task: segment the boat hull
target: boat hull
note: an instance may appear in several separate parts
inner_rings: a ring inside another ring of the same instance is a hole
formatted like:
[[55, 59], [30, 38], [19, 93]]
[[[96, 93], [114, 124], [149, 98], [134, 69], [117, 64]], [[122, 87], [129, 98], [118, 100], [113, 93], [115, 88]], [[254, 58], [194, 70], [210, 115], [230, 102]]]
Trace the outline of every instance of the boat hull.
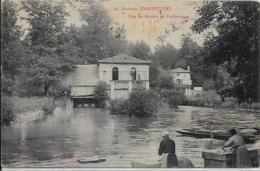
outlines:
[[[211, 134], [208, 132], [199, 131], [195, 131], [187, 129], [183, 129], [179, 130], [176, 130], [176, 132], [185, 136], [189, 136], [199, 138], [211, 138]], [[222, 135], [218, 133], [213, 133], [213, 137], [214, 139], [223, 140], [229, 140], [227, 139], [231, 136], [227, 134], [222, 134]], [[256, 136], [246, 136], [244, 137], [247, 144], [248, 143], [253, 143], [254, 141], [254, 139], [252, 139]]]

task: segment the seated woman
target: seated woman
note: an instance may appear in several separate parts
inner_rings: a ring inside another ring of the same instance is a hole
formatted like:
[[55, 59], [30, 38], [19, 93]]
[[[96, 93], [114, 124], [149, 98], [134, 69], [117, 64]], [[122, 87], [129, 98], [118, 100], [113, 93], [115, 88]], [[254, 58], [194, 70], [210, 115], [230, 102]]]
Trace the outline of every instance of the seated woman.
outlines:
[[251, 163], [248, 152], [247, 148], [245, 144], [244, 138], [239, 134], [237, 132], [235, 129], [228, 130], [231, 135], [231, 137], [224, 143], [224, 147], [231, 147], [233, 148], [232, 163], [232, 167], [242, 168], [246, 168], [251, 167]]

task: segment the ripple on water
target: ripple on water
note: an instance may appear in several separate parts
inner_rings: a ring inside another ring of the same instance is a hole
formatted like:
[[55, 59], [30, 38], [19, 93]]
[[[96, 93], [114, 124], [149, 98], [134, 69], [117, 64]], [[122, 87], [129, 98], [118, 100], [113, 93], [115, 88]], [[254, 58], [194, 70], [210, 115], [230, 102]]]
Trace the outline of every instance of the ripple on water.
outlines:
[[203, 160], [200, 153], [205, 149], [215, 148], [220, 146], [222, 142], [211, 141], [210, 139], [199, 139], [181, 136], [173, 130], [180, 128], [188, 128], [209, 129], [208, 121], [212, 121], [212, 127], [214, 130], [221, 129], [228, 129], [231, 127], [249, 127], [258, 123], [260, 119], [260, 116], [253, 113], [241, 112], [234, 110], [203, 108], [197, 107], [181, 106], [178, 110], [166, 111], [153, 118], [129, 118], [126, 116], [113, 116], [109, 115], [108, 111], [91, 108], [86, 108], [76, 109], [66, 108], [57, 110], [55, 114], [46, 118], [32, 114], [34, 116], [26, 116], [26, 118], [33, 118], [37, 121], [28, 120], [30, 121], [22, 120], [18, 121], [15, 126], [3, 129], [2, 133], [3, 161], [7, 166], [22, 167], [49, 167], [53, 166], [60, 167], [84, 167], [76, 162], [74, 157], [89, 157], [99, 155], [107, 157], [107, 161], [101, 164], [91, 164], [92, 167], [97, 167], [108, 166], [112, 167], [121, 166], [130, 167], [130, 160], [140, 161], [157, 161], [159, 157], [157, 153], [159, 144], [161, 139], [162, 132], [166, 130], [170, 131], [172, 137], [176, 143], [176, 151], [178, 156], [190, 158], [196, 167], [203, 167]]

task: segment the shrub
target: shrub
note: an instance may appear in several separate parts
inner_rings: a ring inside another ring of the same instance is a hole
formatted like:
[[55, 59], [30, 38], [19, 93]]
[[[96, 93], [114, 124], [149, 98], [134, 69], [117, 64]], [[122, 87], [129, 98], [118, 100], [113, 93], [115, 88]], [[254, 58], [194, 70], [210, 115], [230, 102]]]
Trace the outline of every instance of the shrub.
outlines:
[[203, 91], [203, 92], [192, 97], [187, 98], [187, 103], [188, 105], [197, 106], [207, 106], [211, 107], [216, 106], [221, 104], [221, 99], [219, 95], [214, 91]]
[[107, 91], [107, 84], [104, 82], [100, 81], [95, 89], [94, 93], [94, 97], [97, 103], [97, 107], [99, 107], [104, 108], [106, 105], [106, 100], [110, 99], [109, 98]]
[[52, 114], [52, 112], [53, 112], [55, 108], [54, 101], [52, 100], [48, 100], [50, 101], [47, 101], [43, 104], [42, 109], [42, 110], [44, 113], [45, 114]]
[[2, 125], [7, 125], [7, 126], [11, 125], [12, 122], [14, 122], [16, 117], [13, 110], [13, 105], [11, 97], [5, 96], [1, 96], [1, 125], [4, 126]]
[[177, 105], [182, 105], [186, 103], [186, 98], [184, 94], [176, 90], [164, 89], [160, 91], [160, 96], [161, 96], [163, 101], [168, 104], [169, 104], [170, 109], [171, 108], [179, 106]]
[[151, 115], [158, 111], [158, 104], [157, 106], [158, 100], [158, 95], [154, 92], [150, 90], [149, 91], [145, 90], [139, 90], [137, 91], [133, 91], [130, 95], [127, 104], [127, 109], [128, 115], [135, 115], [141, 117], [146, 117]]
[[150, 73], [149, 71], [150, 86], [151, 88], [155, 88], [157, 86], [158, 82], [158, 78], [160, 74], [160, 72], [158, 68], [157, 68], [155, 64], [151, 64], [149, 68]]
[[140, 117], [145, 117], [153, 115], [158, 109], [158, 96], [155, 92], [151, 91], [142, 90], [138, 90], [132, 92], [127, 100], [114, 100], [110, 102], [110, 113], [112, 114], [119, 115], [117, 114], [126, 115], [132, 116], [133, 115]]
[[202, 85], [204, 91], [205, 89], [206, 91], [211, 90], [215, 90], [216, 89], [215, 82], [211, 80], [208, 80], [203, 82], [203, 87]]
[[250, 107], [253, 109], [260, 110], [260, 103], [252, 103]]
[[158, 81], [159, 81], [158, 83], [158, 87], [161, 89], [170, 89], [174, 88], [174, 85], [173, 78], [167, 73], [162, 72], [159, 77]]

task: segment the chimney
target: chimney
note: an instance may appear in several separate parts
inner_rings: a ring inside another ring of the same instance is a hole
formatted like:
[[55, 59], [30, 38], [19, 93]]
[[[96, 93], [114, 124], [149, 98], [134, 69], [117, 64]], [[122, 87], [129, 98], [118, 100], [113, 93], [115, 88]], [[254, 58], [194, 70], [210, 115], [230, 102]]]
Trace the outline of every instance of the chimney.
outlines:
[[187, 66], [187, 70], [190, 71], [190, 66]]

